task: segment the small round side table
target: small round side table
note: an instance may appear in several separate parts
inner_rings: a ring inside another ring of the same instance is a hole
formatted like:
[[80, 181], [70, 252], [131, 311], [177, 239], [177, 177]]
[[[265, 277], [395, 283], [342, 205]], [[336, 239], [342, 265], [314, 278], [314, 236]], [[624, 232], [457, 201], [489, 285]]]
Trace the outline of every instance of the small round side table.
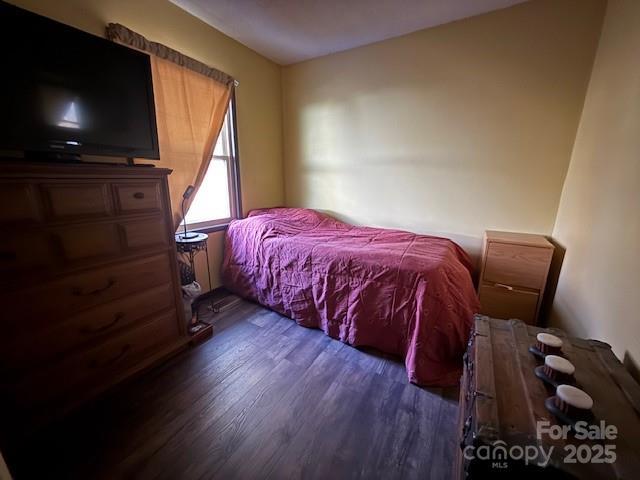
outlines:
[[194, 279], [196, 280], [194, 260], [198, 252], [203, 251], [205, 252], [206, 257], [208, 280], [208, 288], [211, 288], [211, 280], [209, 260], [208, 249], [207, 245], [208, 235], [204, 233], [187, 232], [185, 236], [185, 233], [175, 234], [176, 248], [178, 253], [186, 255], [194, 275]]
[[[178, 253], [187, 256], [193, 275], [193, 280], [196, 280], [194, 260], [199, 251], [205, 251], [206, 258], [208, 279], [208, 288], [211, 288], [211, 278], [207, 243], [208, 235], [203, 233], [189, 232], [175, 235], [176, 247]], [[197, 317], [193, 317], [189, 323], [189, 333], [191, 336], [191, 343], [195, 345], [204, 341], [208, 338], [212, 336], [213, 329], [211, 323], [197, 319], [200, 316], [196, 313]], [[213, 310], [210, 304], [208, 309]]]

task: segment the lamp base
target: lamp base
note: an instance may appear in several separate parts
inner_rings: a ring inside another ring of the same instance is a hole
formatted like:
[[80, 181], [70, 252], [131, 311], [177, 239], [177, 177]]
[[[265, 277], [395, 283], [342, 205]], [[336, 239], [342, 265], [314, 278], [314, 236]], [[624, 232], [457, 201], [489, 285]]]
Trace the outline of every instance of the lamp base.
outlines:
[[186, 240], [193, 239], [197, 237], [198, 237], [198, 233], [192, 232], [185, 232], [187, 233], [179, 234], [178, 233], [178, 237], [181, 239]]

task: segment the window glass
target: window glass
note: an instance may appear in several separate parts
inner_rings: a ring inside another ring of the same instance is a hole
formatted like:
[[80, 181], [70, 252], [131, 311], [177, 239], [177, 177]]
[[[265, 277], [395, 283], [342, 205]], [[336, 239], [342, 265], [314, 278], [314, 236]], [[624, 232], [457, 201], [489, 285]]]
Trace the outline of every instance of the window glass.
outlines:
[[230, 105], [215, 145], [213, 155], [201, 185], [196, 194], [186, 215], [187, 228], [204, 228], [228, 222], [232, 218], [237, 218], [237, 193], [234, 187], [238, 184], [236, 159], [232, 153], [238, 150], [233, 144], [235, 137], [232, 130], [233, 126], [233, 109]]

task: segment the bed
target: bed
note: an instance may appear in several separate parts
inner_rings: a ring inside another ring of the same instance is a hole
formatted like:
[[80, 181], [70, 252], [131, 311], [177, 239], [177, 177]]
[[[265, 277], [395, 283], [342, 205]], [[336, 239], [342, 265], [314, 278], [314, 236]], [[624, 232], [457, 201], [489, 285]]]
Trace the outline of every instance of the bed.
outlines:
[[480, 309], [471, 278], [471, 263], [466, 253], [451, 240], [395, 230], [354, 226], [314, 210], [297, 208], [272, 208], [252, 211], [246, 219], [233, 221], [227, 230], [222, 275], [225, 286], [235, 293], [289, 317], [302, 326], [321, 329], [329, 336], [354, 346], [369, 346], [404, 359], [409, 381], [422, 386], [451, 386], [459, 381], [463, 356], [475, 313]]

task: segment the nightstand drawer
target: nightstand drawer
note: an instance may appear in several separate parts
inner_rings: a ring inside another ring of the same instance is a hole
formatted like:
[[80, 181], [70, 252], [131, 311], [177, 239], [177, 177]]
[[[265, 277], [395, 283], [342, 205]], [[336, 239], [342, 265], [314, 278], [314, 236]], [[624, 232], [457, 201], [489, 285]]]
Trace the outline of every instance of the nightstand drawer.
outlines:
[[482, 281], [490, 283], [499, 283], [514, 287], [522, 287], [543, 290], [553, 250], [544, 248], [495, 242], [490, 242], [487, 247], [486, 260]]
[[529, 324], [535, 324], [539, 297], [539, 293], [504, 286], [484, 284], [480, 286], [479, 293], [482, 314], [490, 316], [494, 318], [505, 319], [517, 318]]

